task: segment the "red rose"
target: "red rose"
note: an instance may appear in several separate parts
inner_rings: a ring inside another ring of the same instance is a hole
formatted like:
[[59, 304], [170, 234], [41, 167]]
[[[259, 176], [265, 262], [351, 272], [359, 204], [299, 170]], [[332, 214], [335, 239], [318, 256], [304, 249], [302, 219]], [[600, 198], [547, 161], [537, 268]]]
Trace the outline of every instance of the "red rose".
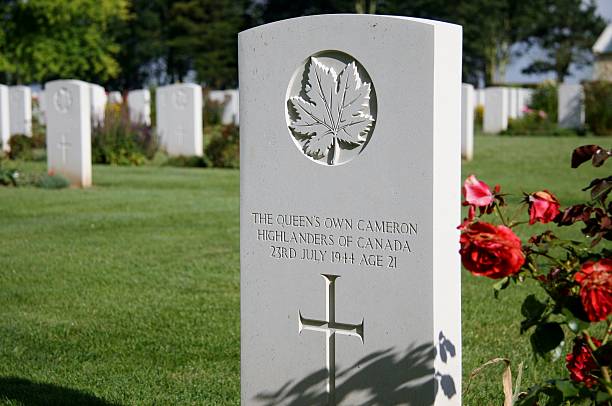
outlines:
[[[566, 366], [570, 373], [570, 378], [576, 382], [582, 382], [589, 388], [590, 388], [598, 384], [598, 380], [594, 373], [598, 371], [598, 366], [592, 354], [591, 350], [585, 340], [581, 338], [577, 338], [574, 342], [574, 346], [572, 352], [566, 355]], [[594, 338], [592, 338], [593, 343], [598, 347], [602, 344], [600, 341]]]
[[494, 279], [498, 279], [518, 272], [523, 264], [525, 259], [521, 247], [521, 242], [511, 229], [503, 225], [497, 226], [482, 222], [477, 222], [466, 227], [460, 237], [462, 264], [471, 272], [476, 275], [483, 275]]
[[542, 223], [547, 223], [553, 220], [559, 213], [560, 204], [555, 196], [546, 190], [544, 190], [532, 194], [527, 197], [527, 199], [529, 206], [529, 213], [530, 217], [529, 224], [533, 224], [538, 221]]
[[580, 271], [575, 275], [575, 279], [580, 285], [580, 295], [583, 306], [590, 320], [594, 322], [604, 320], [612, 313], [612, 259], [605, 258], [597, 262], [590, 261], [583, 264]]
[[483, 182], [478, 180], [474, 175], [470, 175], [465, 181], [462, 191], [465, 198], [466, 203], [478, 207], [482, 207], [487, 206], [493, 202], [494, 198], [493, 194], [487, 184]]

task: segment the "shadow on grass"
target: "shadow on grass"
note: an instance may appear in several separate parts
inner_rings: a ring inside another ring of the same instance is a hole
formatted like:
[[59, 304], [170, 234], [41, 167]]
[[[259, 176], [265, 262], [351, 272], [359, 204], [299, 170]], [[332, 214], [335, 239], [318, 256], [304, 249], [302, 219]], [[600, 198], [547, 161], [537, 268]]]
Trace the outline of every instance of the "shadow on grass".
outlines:
[[[433, 368], [434, 357], [439, 356], [441, 352], [429, 345], [417, 345], [400, 352], [389, 349], [368, 355], [336, 375], [335, 402], [328, 402], [328, 395], [319, 391], [328, 378], [326, 368], [316, 371], [297, 382], [290, 381], [273, 391], [259, 393], [255, 398], [256, 402], [268, 406], [282, 405], [299, 406], [323, 405], [331, 403], [341, 403], [354, 393], [363, 396], [361, 405], [429, 405], [433, 403], [438, 391], [442, 389], [445, 396], [450, 399], [456, 395], [455, 385], [451, 376], [438, 373]], [[389, 374], [389, 371], [404, 371], [400, 373]], [[450, 357], [455, 357], [454, 345]], [[445, 357], [449, 349], [445, 349]]]
[[111, 403], [81, 391], [51, 384], [34, 382], [26, 379], [15, 377], [0, 377], [0, 400], [10, 400], [18, 402], [25, 406], [61, 405], [68, 406], [72, 406], [81, 405], [86, 406], [90, 405], [97, 406], [118, 406], [118, 404]]

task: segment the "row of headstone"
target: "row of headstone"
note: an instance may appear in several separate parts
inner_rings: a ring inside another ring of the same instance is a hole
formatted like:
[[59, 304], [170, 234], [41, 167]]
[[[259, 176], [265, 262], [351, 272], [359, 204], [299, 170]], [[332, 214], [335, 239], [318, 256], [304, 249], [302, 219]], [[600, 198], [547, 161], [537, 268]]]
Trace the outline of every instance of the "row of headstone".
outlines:
[[581, 84], [560, 84], [558, 87], [558, 124], [561, 128], [578, 129], [584, 126], [585, 120], [584, 90]]
[[525, 110], [530, 103], [533, 91], [530, 89], [507, 87], [487, 87], [483, 93], [484, 110], [483, 125], [483, 131], [487, 133], [498, 133], [507, 129], [509, 120], [523, 117]]

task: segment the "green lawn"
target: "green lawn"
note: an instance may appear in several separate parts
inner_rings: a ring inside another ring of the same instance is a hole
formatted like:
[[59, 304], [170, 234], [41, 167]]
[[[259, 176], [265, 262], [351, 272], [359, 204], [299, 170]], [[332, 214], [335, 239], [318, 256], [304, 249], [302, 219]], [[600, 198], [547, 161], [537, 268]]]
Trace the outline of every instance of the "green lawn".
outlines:
[[[95, 166], [94, 175], [95, 188], [87, 190], [45, 190], [33, 188], [0, 188], [0, 404], [15, 405], [69, 404], [195, 404], [216, 405], [239, 404], [239, 171], [147, 167], [127, 168]], [[563, 205], [578, 202], [584, 194], [579, 189], [604, 171], [585, 167], [575, 171], [569, 168], [569, 154], [574, 147], [586, 143], [609, 141], [601, 138], [532, 138], [476, 137], [476, 159], [464, 166], [464, 176], [472, 172], [492, 185], [500, 182], [503, 190], [516, 195], [510, 202], [517, 203], [521, 192], [547, 188], [558, 195]], [[532, 359], [527, 338], [518, 335], [519, 307], [527, 289], [505, 291], [500, 300], [493, 299], [489, 281], [463, 273], [463, 320], [464, 376], [491, 357], [509, 357], [513, 363], [526, 362], [524, 385], [562, 371], [562, 361], [552, 369]], [[492, 368], [476, 379], [464, 400], [465, 405], [501, 405], [501, 368]], [[44, 164], [21, 164], [28, 170], [44, 170]]]

